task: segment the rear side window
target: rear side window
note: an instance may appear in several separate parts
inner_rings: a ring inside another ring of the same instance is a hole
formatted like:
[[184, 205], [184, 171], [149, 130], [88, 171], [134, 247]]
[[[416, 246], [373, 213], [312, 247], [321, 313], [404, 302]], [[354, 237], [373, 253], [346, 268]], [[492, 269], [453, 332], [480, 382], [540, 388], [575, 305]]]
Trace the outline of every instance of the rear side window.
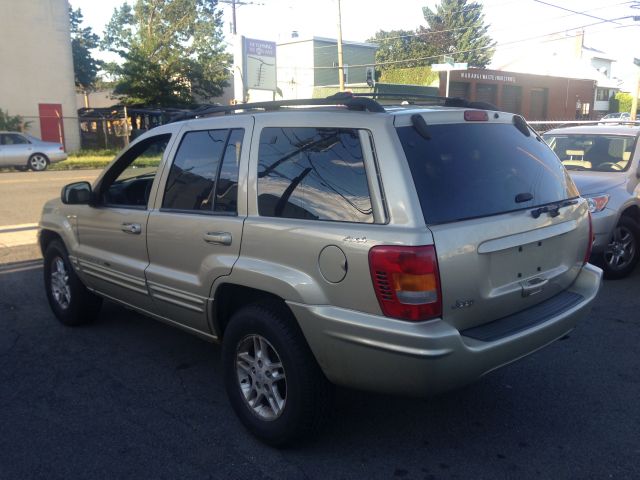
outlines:
[[20, 135], [16, 134], [2, 134], [0, 137], [0, 144], [5, 145], [11, 145], [26, 144], [30, 143], [26, 138]]
[[429, 139], [424, 138], [411, 126], [397, 129], [411, 171], [426, 223], [435, 224], [491, 215], [538, 206], [578, 196], [576, 188], [558, 159], [543, 141], [537, 140], [534, 135], [527, 137], [511, 124], [464, 123], [464, 124], [428, 125]]
[[184, 135], [177, 152], [167, 180], [162, 206], [163, 209], [186, 211], [237, 213], [237, 182], [240, 153], [244, 129], [228, 129], [189, 132]]
[[301, 128], [266, 128], [262, 130], [259, 149], [258, 188], [258, 202], [259, 212], [262, 216], [364, 223], [374, 223], [373, 214], [362, 150], [357, 129]]

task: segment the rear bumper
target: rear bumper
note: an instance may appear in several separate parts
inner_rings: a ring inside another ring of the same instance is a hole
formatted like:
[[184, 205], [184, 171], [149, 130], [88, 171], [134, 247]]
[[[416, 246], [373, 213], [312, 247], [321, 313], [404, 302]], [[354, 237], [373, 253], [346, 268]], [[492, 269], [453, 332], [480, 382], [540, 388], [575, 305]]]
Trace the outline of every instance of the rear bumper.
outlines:
[[60, 151], [62, 152], [54, 152], [47, 155], [49, 159], [50, 163], [54, 163], [66, 160], [68, 158], [68, 154], [65, 152]]
[[372, 391], [422, 396], [452, 389], [474, 381], [489, 372], [538, 350], [571, 331], [579, 319], [587, 313], [600, 288], [602, 273], [601, 269], [587, 264], [568, 291], [583, 297], [579, 302], [543, 321], [534, 321], [530, 327], [492, 341], [481, 341], [464, 335], [440, 319], [415, 324], [329, 306], [311, 306], [294, 303], [289, 303], [315, 356], [328, 379], [337, 384]]

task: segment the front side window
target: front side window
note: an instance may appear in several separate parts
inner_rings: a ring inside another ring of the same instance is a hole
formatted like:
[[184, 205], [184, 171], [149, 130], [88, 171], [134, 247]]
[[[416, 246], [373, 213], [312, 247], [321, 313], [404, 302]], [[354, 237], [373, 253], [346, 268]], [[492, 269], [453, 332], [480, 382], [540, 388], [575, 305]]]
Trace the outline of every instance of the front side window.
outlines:
[[188, 132], [184, 135], [177, 152], [168, 177], [162, 205], [163, 209], [183, 211], [237, 213], [237, 193], [238, 169], [244, 129], [221, 129]]
[[358, 131], [354, 129], [331, 128], [281, 127], [263, 129], [260, 138], [258, 176], [258, 202], [259, 214], [263, 216], [365, 223], [373, 223], [374, 219], [363, 156]]
[[103, 203], [110, 206], [141, 208], [147, 208], [151, 188], [161, 160], [170, 139], [170, 133], [146, 139], [133, 146], [105, 176], [103, 191]]
[[558, 134], [543, 135], [545, 140], [557, 155], [568, 170], [575, 170], [609, 172], [626, 171], [630, 165], [636, 141], [636, 137], [629, 135], [577, 134]]

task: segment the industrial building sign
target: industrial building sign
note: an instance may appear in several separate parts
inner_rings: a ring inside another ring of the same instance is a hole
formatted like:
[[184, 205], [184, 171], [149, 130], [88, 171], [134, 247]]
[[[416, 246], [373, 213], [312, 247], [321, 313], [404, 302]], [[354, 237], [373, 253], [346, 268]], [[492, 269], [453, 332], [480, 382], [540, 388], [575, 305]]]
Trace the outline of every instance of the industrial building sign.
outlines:
[[509, 83], [516, 83], [516, 77], [507, 75], [493, 74], [466, 71], [460, 73], [460, 78], [464, 79], [475, 80], [484, 80], [500, 82]]
[[247, 89], [265, 90], [276, 91], [277, 86], [276, 75], [276, 43], [272, 42], [248, 38], [244, 38], [244, 53], [244, 69], [245, 85]]

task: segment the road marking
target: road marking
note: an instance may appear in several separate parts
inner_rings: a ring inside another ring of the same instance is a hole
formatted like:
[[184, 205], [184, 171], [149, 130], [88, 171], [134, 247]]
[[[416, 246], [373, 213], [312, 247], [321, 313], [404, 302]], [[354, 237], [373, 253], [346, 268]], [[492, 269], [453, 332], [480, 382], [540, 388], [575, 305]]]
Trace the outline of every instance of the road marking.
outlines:
[[25, 245], [36, 244], [37, 242], [38, 224], [34, 223], [26, 224], [0, 226], [0, 245], [8, 248]]

